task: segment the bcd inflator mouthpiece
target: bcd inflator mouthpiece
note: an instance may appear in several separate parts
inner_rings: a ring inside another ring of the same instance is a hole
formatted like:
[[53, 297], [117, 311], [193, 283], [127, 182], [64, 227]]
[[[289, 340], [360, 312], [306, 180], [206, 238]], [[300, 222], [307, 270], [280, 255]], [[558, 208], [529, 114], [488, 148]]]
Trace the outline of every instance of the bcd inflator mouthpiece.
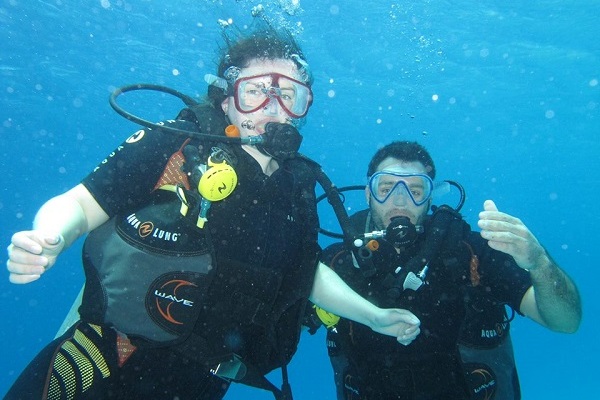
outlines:
[[393, 275], [391, 274], [386, 278], [389, 288], [387, 294], [392, 298], [398, 298], [405, 289], [416, 291], [422, 286], [427, 284], [426, 276], [429, 268], [426, 264], [421, 270], [416, 273], [401, 267], [396, 268]]
[[426, 265], [417, 275], [412, 271], [408, 273], [404, 281], [403, 286], [404, 290], [409, 289], [415, 291], [419, 289], [425, 282], [426, 275], [428, 268]]

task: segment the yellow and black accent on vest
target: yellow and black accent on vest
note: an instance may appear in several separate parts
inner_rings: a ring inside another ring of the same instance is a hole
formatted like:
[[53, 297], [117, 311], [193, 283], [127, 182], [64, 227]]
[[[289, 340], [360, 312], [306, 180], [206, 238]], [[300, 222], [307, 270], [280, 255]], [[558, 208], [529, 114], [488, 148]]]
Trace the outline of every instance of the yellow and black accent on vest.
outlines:
[[58, 348], [52, 366], [52, 372], [48, 378], [47, 393], [47, 399], [51, 400], [72, 399], [78, 398], [80, 394], [85, 392], [94, 384], [94, 380], [107, 378], [111, 375], [107, 363], [98, 347], [94, 343], [94, 335], [102, 336], [102, 327], [90, 324], [84, 333], [78, 326], [74, 331], [73, 335]]

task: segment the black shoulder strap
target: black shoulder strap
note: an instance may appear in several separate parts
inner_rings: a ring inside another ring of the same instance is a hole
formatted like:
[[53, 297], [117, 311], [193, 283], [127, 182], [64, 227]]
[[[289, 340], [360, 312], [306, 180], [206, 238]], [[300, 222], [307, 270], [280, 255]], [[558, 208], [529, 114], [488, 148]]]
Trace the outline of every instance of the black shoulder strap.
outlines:
[[217, 135], [224, 136], [224, 131], [227, 126], [227, 122], [222, 111], [217, 110], [209, 104], [198, 104], [181, 110], [177, 118], [195, 123], [201, 133], [211, 135]]

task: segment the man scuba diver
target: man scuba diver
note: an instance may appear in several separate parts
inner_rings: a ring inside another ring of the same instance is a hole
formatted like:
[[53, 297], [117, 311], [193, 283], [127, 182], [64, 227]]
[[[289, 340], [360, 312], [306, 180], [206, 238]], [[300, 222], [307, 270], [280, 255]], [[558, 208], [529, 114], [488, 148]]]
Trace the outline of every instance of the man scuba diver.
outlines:
[[400, 347], [386, 337], [375, 333], [358, 324], [317, 307], [316, 314], [327, 327], [327, 346], [334, 372], [338, 399], [366, 400], [519, 399], [520, 395], [504, 305], [554, 331], [571, 333], [577, 330], [581, 320], [581, 304], [575, 284], [558, 266], [521, 221], [498, 210], [493, 202], [488, 200], [479, 216], [480, 233], [472, 231], [457, 211], [446, 205], [433, 207], [435, 165], [427, 150], [416, 142], [391, 142], [377, 151], [368, 166], [368, 182], [364, 190], [369, 208], [353, 215], [344, 229], [345, 240], [324, 250], [322, 260], [333, 269], [357, 292], [380, 307], [400, 307], [412, 311], [421, 321], [421, 334], [408, 346]]

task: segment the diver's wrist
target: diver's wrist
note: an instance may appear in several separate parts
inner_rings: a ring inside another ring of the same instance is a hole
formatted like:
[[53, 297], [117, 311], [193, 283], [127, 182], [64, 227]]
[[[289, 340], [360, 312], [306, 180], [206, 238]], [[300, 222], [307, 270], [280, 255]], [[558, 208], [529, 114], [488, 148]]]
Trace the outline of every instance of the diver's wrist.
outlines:
[[538, 271], [546, 269], [551, 268], [553, 264], [550, 258], [544, 250], [537, 258], [527, 269], [527, 270], [531, 272], [534, 271]]

